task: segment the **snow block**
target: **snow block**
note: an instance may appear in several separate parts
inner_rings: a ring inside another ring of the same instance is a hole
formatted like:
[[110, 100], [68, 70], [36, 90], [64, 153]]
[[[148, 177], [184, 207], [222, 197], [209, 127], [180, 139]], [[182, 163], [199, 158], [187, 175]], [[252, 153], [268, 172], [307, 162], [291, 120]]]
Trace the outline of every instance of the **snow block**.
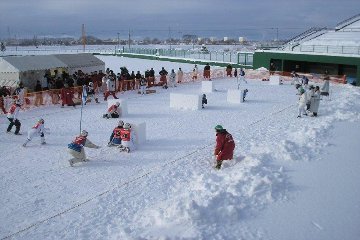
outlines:
[[210, 93], [214, 91], [214, 88], [213, 81], [202, 81], [202, 92], [205, 93]]
[[130, 123], [132, 127], [132, 129], [135, 133], [136, 137], [136, 145], [140, 145], [145, 143], [146, 141], [146, 123], [144, 122], [140, 122], [142, 123]]
[[201, 109], [201, 101], [202, 95], [194, 94], [186, 94], [174, 93], [170, 93], [170, 108], [181, 109], [197, 110]]
[[229, 89], [227, 93], [227, 102], [232, 103], [240, 103], [244, 102], [243, 99], [243, 93], [244, 89]]
[[269, 84], [272, 85], [280, 85], [280, 76], [275, 75], [271, 75], [269, 80]]
[[127, 101], [124, 99], [109, 99], [107, 100], [108, 108], [117, 102], [120, 102], [121, 113], [121, 117], [123, 117], [127, 115], [128, 115], [128, 110]]

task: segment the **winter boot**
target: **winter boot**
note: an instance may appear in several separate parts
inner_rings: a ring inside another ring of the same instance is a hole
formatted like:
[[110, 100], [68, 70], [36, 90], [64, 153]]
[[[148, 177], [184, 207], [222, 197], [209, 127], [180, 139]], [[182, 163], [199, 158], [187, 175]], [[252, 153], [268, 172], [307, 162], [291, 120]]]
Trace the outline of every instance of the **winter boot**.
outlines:
[[97, 103], [101, 103], [98, 101], [98, 98], [95, 98], [95, 102]]

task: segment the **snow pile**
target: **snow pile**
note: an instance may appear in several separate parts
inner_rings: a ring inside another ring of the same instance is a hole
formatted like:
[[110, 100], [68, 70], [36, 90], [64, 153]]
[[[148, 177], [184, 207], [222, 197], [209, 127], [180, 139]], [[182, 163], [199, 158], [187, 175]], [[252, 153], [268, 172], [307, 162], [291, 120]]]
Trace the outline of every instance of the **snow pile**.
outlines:
[[[218, 90], [207, 95], [208, 103], [205, 109], [197, 111], [176, 111], [169, 108], [170, 94], [201, 95], [201, 83], [179, 84], [178, 88], [168, 89], [157, 88], [156, 94], [141, 96], [131, 91], [117, 95], [128, 102], [129, 114], [121, 120], [136, 124], [146, 123], [146, 141], [135, 151], [129, 154], [119, 152], [117, 148], [106, 148], [110, 133], [117, 124], [118, 119], [103, 119], [102, 114], [106, 111], [107, 103], [89, 104], [83, 109], [83, 127], [89, 130], [89, 139], [103, 148], [99, 149], [85, 149], [90, 161], [71, 168], [67, 162], [66, 146], [79, 131], [78, 125], [80, 113], [80, 108], [61, 108], [54, 106], [21, 112], [22, 131], [29, 129], [40, 116], [44, 117], [46, 126], [52, 129], [51, 136], [45, 135], [48, 145], [42, 146], [36, 138], [25, 148], [20, 147], [26, 137], [7, 134], [0, 139], [2, 154], [0, 173], [2, 198], [1, 197], [0, 238], [16, 233], [16, 239], [247, 239], [290, 239], [267, 235], [268, 229], [261, 229], [252, 223], [263, 218], [265, 211], [275, 205], [280, 208], [300, 196], [307, 194], [292, 177], [290, 171], [304, 173], [295, 165], [322, 162], [325, 150], [331, 145], [329, 133], [335, 123], [341, 121], [360, 121], [359, 109], [360, 89], [352, 86], [338, 85], [331, 86], [330, 99], [324, 98], [320, 103], [319, 116], [315, 118], [307, 117], [297, 118], [297, 97], [295, 87], [287, 84], [280, 86], [253, 80], [245, 85], [250, 94], [241, 106], [227, 103], [227, 90], [237, 88], [236, 79], [215, 79]], [[233, 136], [236, 143], [235, 160], [224, 163], [224, 168], [219, 171], [212, 168], [215, 133], [213, 127], [221, 123]], [[163, 66], [176, 69], [173, 63], [156, 62], [150, 61], [117, 58], [130, 69], [152, 66]], [[316, 224], [326, 237], [316, 239], [330, 239], [332, 228], [311, 216], [298, 216], [303, 222]], [[286, 228], [307, 230], [307, 225], [299, 226], [287, 223]], [[4, 130], [8, 123], [6, 116], [1, 116], [1, 126]], [[276, 229], [277, 223], [269, 221], [270, 230]], [[271, 219], [277, 216], [278, 211], [269, 214]], [[324, 192], [333, 198], [336, 193]], [[307, 210], [309, 205], [304, 205], [301, 210]], [[121, 65], [111, 62], [108, 65]]]

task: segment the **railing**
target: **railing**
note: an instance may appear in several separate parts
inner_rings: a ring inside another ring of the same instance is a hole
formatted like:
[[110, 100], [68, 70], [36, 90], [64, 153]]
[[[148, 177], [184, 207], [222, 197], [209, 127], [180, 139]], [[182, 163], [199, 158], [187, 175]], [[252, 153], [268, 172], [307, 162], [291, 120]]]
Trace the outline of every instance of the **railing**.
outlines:
[[319, 45], [300, 45], [293, 48], [293, 51], [307, 52], [322, 53], [328, 53], [343, 54], [347, 54], [360, 55], [360, 46], [339, 46]]
[[245, 53], [237, 52], [209, 51], [200, 51], [188, 50], [166, 49], [156, 49], [134, 48], [122, 48], [117, 51], [117, 53], [124, 53], [139, 54], [157, 56], [173, 57], [175, 58], [192, 59], [213, 61], [229, 63], [233, 63], [241, 65], [253, 65], [253, 53], [247, 52]]

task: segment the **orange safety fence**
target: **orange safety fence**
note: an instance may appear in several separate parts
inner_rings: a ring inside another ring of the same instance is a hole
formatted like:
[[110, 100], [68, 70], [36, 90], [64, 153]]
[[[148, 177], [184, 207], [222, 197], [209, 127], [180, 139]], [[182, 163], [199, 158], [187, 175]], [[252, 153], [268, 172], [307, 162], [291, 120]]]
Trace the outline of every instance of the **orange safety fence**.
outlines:
[[[43, 106], [62, 104], [61, 95], [61, 89], [53, 89], [37, 92], [25, 92], [23, 102], [22, 108], [26, 109]], [[270, 72], [267, 70], [259, 70], [245, 69], [245, 77], [249, 80], [261, 80], [270, 78]], [[178, 75], [176, 79], [177, 84], [187, 83], [206, 80], [203, 76], [203, 72], [199, 71], [196, 79], [193, 79], [193, 73], [191, 72], [184, 73], [181, 83], [178, 82]], [[135, 90], [139, 89], [138, 88], [135, 80], [123, 80], [120, 90], [119, 85], [121, 81], [117, 81], [117, 92]], [[210, 80], [219, 79], [227, 77], [226, 70], [221, 68], [210, 69]], [[0, 99], [0, 108], [4, 106], [4, 110], [8, 110], [15, 99], [19, 99], [17, 95], [10, 95], [12, 96], [7, 96]], [[311, 82], [322, 83], [325, 75], [309, 73], [297, 73], [300, 77], [305, 75]], [[346, 84], [346, 75], [328, 75], [331, 82], [338, 84]], [[74, 94], [74, 100], [75, 104], [81, 104], [82, 88], [81, 86], [71, 88]], [[276, 71], [271, 74], [281, 76], [281, 81], [293, 81], [292, 72], [284, 72]], [[95, 89], [95, 93], [98, 97], [103, 96], [103, 94], [106, 90], [106, 84], [102, 84], [102, 86]], [[155, 76], [155, 84], [159, 83], [160, 76]]]

